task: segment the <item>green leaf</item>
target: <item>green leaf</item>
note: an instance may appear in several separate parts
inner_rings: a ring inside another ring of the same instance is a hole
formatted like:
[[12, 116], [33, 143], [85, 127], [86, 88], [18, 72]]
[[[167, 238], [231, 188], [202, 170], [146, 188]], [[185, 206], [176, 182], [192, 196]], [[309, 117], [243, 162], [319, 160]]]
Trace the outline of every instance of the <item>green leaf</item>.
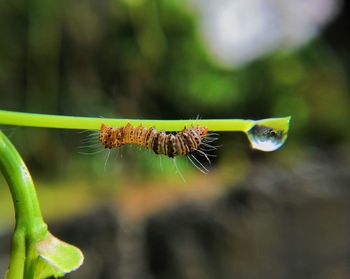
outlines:
[[65, 274], [75, 270], [81, 266], [83, 262], [84, 258], [82, 252], [78, 248], [74, 246], [64, 242], [53, 236], [52, 234], [48, 233], [47, 237], [43, 240], [37, 243], [36, 248], [39, 254], [38, 262], [37, 263], [34, 278], [46, 278], [52, 276], [56, 277], [61, 277]]

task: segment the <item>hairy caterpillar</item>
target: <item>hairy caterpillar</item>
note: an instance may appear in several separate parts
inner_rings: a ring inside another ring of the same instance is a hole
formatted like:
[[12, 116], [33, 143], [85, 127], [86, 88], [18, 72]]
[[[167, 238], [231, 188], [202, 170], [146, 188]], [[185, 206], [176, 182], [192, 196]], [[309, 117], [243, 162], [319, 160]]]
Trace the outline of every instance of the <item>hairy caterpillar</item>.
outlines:
[[99, 140], [105, 148], [111, 149], [120, 147], [126, 144], [132, 144], [144, 147], [152, 150], [157, 154], [165, 155], [171, 158], [178, 156], [187, 156], [192, 163], [202, 172], [208, 171], [204, 166], [194, 155], [196, 153], [206, 158], [210, 162], [208, 156], [214, 156], [205, 152], [217, 149], [209, 143], [217, 139], [210, 137], [215, 134], [209, 134], [207, 127], [197, 126], [198, 127], [185, 128], [179, 132], [175, 133], [167, 133], [164, 131], [158, 131], [154, 128], [146, 128], [141, 125], [135, 127], [129, 123], [125, 126], [121, 127], [113, 127], [103, 124], [101, 124], [99, 135]]

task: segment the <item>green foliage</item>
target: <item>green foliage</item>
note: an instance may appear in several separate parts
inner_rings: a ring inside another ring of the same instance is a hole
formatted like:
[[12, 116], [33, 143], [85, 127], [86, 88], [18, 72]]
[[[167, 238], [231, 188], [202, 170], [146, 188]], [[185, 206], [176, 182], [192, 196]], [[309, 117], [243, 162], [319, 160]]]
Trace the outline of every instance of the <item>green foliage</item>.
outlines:
[[37, 261], [36, 266], [35, 274], [34, 278], [47, 278], [51, 276], [60, 277], [78, 268], [82, 264], [83, 260], [83, 256], [80, 250], [75, 247], [60, 240], [48, 233], [47, 237], [41, 241], [37, 243], [36, 248], [39, 254], [39, 257]]

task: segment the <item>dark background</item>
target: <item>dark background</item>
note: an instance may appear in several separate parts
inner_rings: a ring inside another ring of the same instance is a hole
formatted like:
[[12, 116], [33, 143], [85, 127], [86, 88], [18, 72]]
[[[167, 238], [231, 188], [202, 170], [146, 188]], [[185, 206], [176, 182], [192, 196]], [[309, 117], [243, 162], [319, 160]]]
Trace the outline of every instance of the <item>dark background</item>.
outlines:
[[[284, 147], [272, 154], [251, 150], [245, 135], [238, 133], [222, 133], [218, 143], [222, 144], [207, 175], [202, 174], [183, 158], [178, 164], [186, 183], [177, 175], [173, 162], [164, 157], [161, 162], [155, 154], [134, 148], [126, 148], [112, 154], [104, 169], [106, 154], [86, 155], [79, 154], [79, 146], [86, 135], [73, 130], [2, 127], [21, 153], [33, 176], [44, 215], [53, 233], [63, 239], [80, 247], [86, 256], [86, 262], [80, 270], [71, 274], [68, 278], [350, 278], [349, 150], [349, 81], [350, 77], [349, 4], [346, 0], [328, 24], [324, 23], [321, 32], [297, 46], [273, 45], [270, 51], [239, 64], [223, 65], [211, 51], [201, 33], [200, 9], [178, 1], [30, 1], [17, 0], [0, 2], [0, 108], [6, 110], [68, 115], [168, 119], [213, 118], [245, 118], [256, 119], [292, 115], [290, 135]], [[6, 184], [2, 178], [0, 185], [0, 272], [5, 272], [9, 251], [9, 239], [14, 223], [14, 214]]]

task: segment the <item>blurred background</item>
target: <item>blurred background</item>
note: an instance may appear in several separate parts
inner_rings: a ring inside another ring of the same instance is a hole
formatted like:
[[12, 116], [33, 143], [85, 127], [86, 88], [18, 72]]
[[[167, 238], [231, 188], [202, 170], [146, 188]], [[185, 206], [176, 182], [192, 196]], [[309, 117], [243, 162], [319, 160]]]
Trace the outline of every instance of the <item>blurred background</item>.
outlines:
[[[82, 0], [61, 1], [14, 0], [0, 2], [0, 109], [40, 113], [85, 116], [170, 119], [211, 118], [262, 118], [292, 116], [289, 138], [283, 148], [273, 153], [253, 151], [243, 133], [221, 133], [217, 143], [221, 145], [207, 175], [202, 174], [184, 158], [177, 160], [181, 172], [186, 180], [184, 184], [171, 160], [137, 148], [126, 148], [111, 154], [105, 168], [106, 152], [83, 156], [79, 147], [86, 134], [79, 131], [2, 126], [2, 130], [11, 138], [25, 160], [34, 179], [43, 213], [53, 234], [81, 248], [86, 256], [85, 264], [66, 278], [298, 278], [350, 278], [350, 178], [349, 85], [350, 77], [349, 2], [330, 0], [185, 0], [181, 1], [137, 0]], [[0, 273], [4, 273], [8, 263], [9, 243], [14, 224], [13, 206], [6, 182], [0, 177]]]

